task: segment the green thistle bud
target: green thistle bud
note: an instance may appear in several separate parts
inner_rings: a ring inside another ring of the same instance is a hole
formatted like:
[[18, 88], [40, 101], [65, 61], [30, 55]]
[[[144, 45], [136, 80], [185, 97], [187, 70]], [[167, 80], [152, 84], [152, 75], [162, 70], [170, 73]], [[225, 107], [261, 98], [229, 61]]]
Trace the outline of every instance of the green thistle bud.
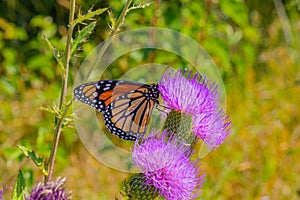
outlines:
[[168, 115], [165, 122], [164, 127], [163, 129], [167, 130], [169, 133], [173, 133], [176, 138], [180, 140], [178, 141], [184, 141], [185, 145], [191, 145], [193, 146], [195, 142], [195, 136], [196, 135], [192, 134], [192, 115], [182, 112], [183, 111], [172, 110]]
[[146, 185], [145, 182], [144, 174], [140, 173], [132, 176], [128, 179], [123, 182], [123, 187], [124, 193], [123, 191], [123, 196], [128, 198], [128, 200], [152, 200], [156, 198], [159, 194], [156, 188], [153, 186]]

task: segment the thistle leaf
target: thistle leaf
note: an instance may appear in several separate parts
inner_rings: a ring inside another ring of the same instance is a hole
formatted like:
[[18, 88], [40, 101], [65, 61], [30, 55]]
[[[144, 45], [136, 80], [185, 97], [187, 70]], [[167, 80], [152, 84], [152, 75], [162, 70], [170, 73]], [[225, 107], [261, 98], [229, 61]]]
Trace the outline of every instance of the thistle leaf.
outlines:
[[89, 36], [92, 32], [94, 29], [96, 25], [96, 22], [91, 22], [89, 25], [85, 26], [82, 30], [78, 32], [78, 34], [72, 42], [71, 47], [71, 54], [73, 54], [78, 48], [80, 44], [86, 41], [87, 41], [87, 40]]
[[51, 50], [53, 55], [61, 68], [63, 72], [65, 72], [65, 68], [61, 58], [62, 58], [62, 57], [59, 51], [56, 49], [45, 35], [43, 35], [43, 39], [44, 39], [49, 49]]
[[44, 175], [48, 175], [48, 172], [45, 167], [46, 166], [44, 158], [38, 157], [34, 151], [25, 147], [21, 145], [18, 145], [19, 149], [22, 151], [25, 156], [32, 160], [37, 167], [39, 167]]
[[19, 170], [19, 171], [12, 194], [12, 200], [25, 200], [24, 192], [25, 190], [26, 185], [25, 184], [25, 180], [23, 174], [21, 170]]
[[76, 19], [72, 22], [72, 26], [74, 27], [76, 25], [85, 21], [86, 20], [94, 20], [94, 18], [92, 17], [94, 17], [101, 14], [107, 10], [109, 8], [101, 8], [103, 9], [98, 9], [94, 11], [90, 11], [86, 14], [85, 15], [79, 14]]

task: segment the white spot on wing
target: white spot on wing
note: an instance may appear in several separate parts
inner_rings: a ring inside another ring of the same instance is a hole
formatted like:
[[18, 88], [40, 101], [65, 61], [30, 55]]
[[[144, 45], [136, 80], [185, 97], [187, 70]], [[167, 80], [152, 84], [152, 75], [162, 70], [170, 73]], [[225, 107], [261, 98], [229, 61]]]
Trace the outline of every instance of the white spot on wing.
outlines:
[[97, 97], [98, 95], [97, 91], [96, 93], [95, 91], [93, 94], [94, 97]]

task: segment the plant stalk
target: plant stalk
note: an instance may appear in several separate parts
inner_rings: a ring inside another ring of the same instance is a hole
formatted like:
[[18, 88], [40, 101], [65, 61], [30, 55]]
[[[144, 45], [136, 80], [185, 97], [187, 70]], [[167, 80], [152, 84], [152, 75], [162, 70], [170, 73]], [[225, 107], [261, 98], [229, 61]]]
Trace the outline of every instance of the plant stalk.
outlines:
[[98, 67], [98, 64], [102, 58], [103, 55], [106, 50], [110, 44], [112, 39], [111, 36], [115, 35], [119, 30], [122, 25], [123, 25], [125, 18], [129, 11], [129, 7], [132, 1], [133, 0], [127, 0], [126, 4], [123, 9], [115, 25], [112, 29], [112, 31], [107, 41], [105, 41], [105, 43], [101, 49], [98, 55], [96, 60], [93, 65], [90, 69], [85, 77], [84, 81], [85, 81], [89, 78], [91, 74], [94, 70], [97, 65]]
[[74, 28], [72, 23], [74, 19], [75, 9], [75, 4], [76, 0], [70, 0], [69, 26], [67, 38], [66, 51], [65, 69], [63, 73], [63, 84], [61, 92], [60, 100], [59, 105], [59, 110], [64, 114], [60, 115], [59, 119], [58, 120], [56, 116], [56, 122], [57, 122], [55, 130], [54, 135], [51, 152], [48, 164], [48, 174], [45, 179], [45, 183], [51, 181], [52, 176], [53, 172], [55, 159], [59, 141], [60, 136], [62, 129], [63, 121], [69, 107], [68, 105], [64, 108], [67, 90], [68, 78], [70, 62], [71, 54], [71, 45], [73, 30]]

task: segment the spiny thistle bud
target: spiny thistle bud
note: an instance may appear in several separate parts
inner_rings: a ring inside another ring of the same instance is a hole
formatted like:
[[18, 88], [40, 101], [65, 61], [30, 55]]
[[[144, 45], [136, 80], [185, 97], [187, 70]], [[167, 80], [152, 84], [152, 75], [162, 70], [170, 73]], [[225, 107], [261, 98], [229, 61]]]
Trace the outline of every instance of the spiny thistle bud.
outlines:
[[123, 188], [124, 192], [123, 196], [127, 197], [128, 199], [129, 200], [151, 200], [158, 196], [159, 194], [157, 189], [153, 186], [146, 185], [145, 182], [146, 182], [145, 175], [141, 173], [131, 176], [128, 180], [127, 180], [123, 182]]
[[177, 138], [179, 142], [183, 142], [186, 145], [193, 145], [195, 142], [195, 136], [192, 132], [192, 115], [184, 113], [185, 112], [174, 110], [172, 110], [168, 115], [165, 122], [163, 129], [169, 131], [167, 132], [171, 133], [175, 135], [173, 136]]

